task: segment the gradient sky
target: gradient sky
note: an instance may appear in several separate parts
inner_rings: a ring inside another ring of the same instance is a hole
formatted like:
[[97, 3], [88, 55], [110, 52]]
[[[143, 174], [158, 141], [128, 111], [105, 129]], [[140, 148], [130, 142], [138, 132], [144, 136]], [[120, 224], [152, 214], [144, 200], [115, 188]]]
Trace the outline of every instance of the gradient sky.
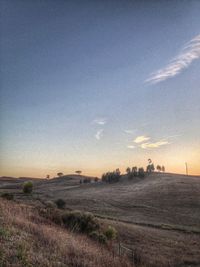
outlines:
[[119, 167], [123, 172], [127, 166], [146, 166], [149, 157], [157, 164], [164, 164], [167, 171], [184, 173], [187, 160], [190, 174], [200, 174], [200, 0], [162, 1], [137, 1], [131, 0], [117, 1], [77, 1], [1, 0], [0, 78], [1, 116], [0, 148], [1, 152], [1, 175], [45, 177], [47, 173], [53, 176], [58, 172], [71, 173], [78, 169], [89, 175], [100, 175], [105, 171], [112, 170]]

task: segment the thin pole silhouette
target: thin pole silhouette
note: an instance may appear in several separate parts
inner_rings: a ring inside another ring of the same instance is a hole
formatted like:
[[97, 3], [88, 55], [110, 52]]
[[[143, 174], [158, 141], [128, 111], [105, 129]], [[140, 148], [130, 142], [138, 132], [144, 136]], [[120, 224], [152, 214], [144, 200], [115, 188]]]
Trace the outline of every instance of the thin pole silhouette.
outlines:
[[188, 175], [188, 167], [187, 162], [185, 162], [186, 170], [186, 175]]

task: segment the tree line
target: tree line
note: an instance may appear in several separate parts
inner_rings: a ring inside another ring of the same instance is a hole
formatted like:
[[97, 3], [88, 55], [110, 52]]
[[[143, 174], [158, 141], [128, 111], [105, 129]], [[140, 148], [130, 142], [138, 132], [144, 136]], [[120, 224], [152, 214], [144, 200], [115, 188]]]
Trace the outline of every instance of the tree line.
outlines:
[[[148, 164], [145, 171], [143, 167], [138, 168], [137, 166], [131, 167], [132, 168], [128, 167], [126, 169], [126, 174], [129, 179], [132, 179], [136, 177], [143, 178], [147, 175], [155, 171], [155, 168], [153, 163], [151, 159], [148, 159]], [[118, 182], [121, 176], [121, 173], [118, 167], [116, 170], [111, 172], [107, 172], [102, 175], [102, 181], [105, 182], [109, 183]], [[165, 172], [165, 167], [158, 164], [156, 168], [158, 172]]]

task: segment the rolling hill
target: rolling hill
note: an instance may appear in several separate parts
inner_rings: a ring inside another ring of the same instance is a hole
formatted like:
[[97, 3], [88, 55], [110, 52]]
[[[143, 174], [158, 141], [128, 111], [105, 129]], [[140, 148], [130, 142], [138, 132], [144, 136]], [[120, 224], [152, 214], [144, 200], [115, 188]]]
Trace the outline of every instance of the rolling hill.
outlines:
[[41, 205], [50, 200], [54, 201], [59, 198], [66, 200], [66, 209], [89, 211], [93, 213], [98, 217], [102, 224], [113, 225], [119, 231], [119, 240], [128, 246], [138, 250], [143, 260], [144, 266], [200, 266], [200, 176], [189, 176], [166, 173], [154, 173], [144, 178], [138, 178], [128, 179], [126, 175], [122, 175], [119, 182], [111, 184], [104, 183], [80, 184], [80, 176], [68, 176], [47, 180], [33, 180], [34, 186], [34, 192], [31, 196], [24, 196], [21, 192], [21, 188], [22, 182], [4, 181], [0, 181], [0, 192], [6, 191], [10, 191], [14, 192], [16, 200], [22, 203], [27, 203], [33, 205]]

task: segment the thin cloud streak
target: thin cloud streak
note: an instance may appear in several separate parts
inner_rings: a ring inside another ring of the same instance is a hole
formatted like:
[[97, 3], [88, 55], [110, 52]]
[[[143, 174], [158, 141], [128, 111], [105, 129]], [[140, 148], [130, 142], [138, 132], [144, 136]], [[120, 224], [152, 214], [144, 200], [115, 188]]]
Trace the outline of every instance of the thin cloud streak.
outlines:
[[166, 80], [167, 79], [175, 76], [185, 69], [188, 68], [191, 63], [196, 59], [200, 58], [200, 35], [197, 35], [196, 37], [192, 39], [189, 43], [186, 44], [177, 57], [173, 58], [167, 66], [151, 74], [150, 77], [144, 82], [155, 84]]
[[163, 140], [153, 143], [144, 143], [140, 145], [142, 147], [140, 148], [146, 149], [159, 148], [159, 147], [164, 145], [171, 144], [169, 142], [165, 140]]
[[134, 142], [138, 144], [139, 143], [143, 143], [141, 142], [147, 141], [151, 138], [149, 137], [143, 136], [139, 136], [135, 138]]
[[98, 141], [99, 140], [103, 137], [103, 131], [105, 130], [101, 129], [100, 130], [99, 129], [95, 135], [95, 137]]
[[124, 133], [128, 134], [132, 134], [137, 130], [132, 130], [126, 129], [125, 128]]
[[92, 122], [99, 125], [105, 125], [107, 123], [107, 119], [105, 118], [97, 118]]

